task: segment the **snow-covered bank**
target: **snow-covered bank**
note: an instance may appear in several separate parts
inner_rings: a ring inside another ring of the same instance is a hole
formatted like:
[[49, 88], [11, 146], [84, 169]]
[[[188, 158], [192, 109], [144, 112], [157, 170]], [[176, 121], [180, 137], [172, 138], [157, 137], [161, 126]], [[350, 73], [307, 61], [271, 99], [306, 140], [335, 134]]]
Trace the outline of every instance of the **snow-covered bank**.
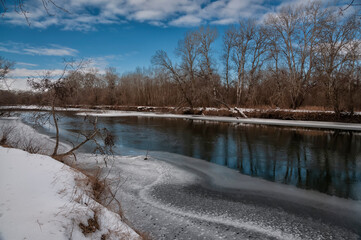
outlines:
[[[16, 117], [0, 117], [0, 138], [3, 131], [8, 131], [9, 129], [10, 133], [7, 140], [9, 144], [18, 148], [25, 149], [28, 147], [26, 146], [32, 147], [35, 151], [35, 149], [39, 149], [38, 153], [49, 155], [51, 154], [53, 149], [55, 145], [55, 141], [49, 136], [42, 134], [40, 134], [32, 127], [23, 123], [20, 118]], [[59, 151], [65, 151], [71, 149], [71, 145], [61, 142], [59, 144]]]
[[[221, 116], [201, 115], [196, 115], [178, 114], [157, 112], [157, 107], [145, 107], [141, 106], [135, 107], [129, 111], [117, 110], [101, 110], [112, 106], [95, 106], [94, 109], [84, 108], [76, 108], [68, 107], [70, 108], [55, 107], [56, 111], [69, 112], [76, 112], [80, 115], [89, 115], [101, 117], [125, 117], [130, 116], [147, 117], [176, 118], [188, 120], [210, 121], [243, 124], [252, 124], [276, 126], [298, 127], [322, 129], [328, 129], [348, 131], [361, 131], [361, 124], [357, 123], [340, 122], [322, 121], [289, 120], [265, 118], [241, 118]], [[0, 110], [20, 111], [24, 110], [31, 111], [50, 111], [52, 107], [46, 106], [41, 106], [32, 105], [28, 106], [0, 106]], [[305, 110], [281, 109], [270, 109], [270, 111], [290, 113], [329, 114], [333, 114], [333, 111]], [[196, 108], [195, 110], [202, 112], [203, 111], [213, 111], [217, 112], [228, 111], [228, 109], [220, 108]], [[265, 112], [269, 111], [269, 110], [256, 109], [252, 108], [242, 108], [240, 110], [246, 113]], [[174, 111], [174, 107], [165, 107], [161, 109], [168, 109], [170, 113]], [[355, 112], [353, 116], [361, 116], [361, 112]], [[134, 110], [136, 107], [137, 111]]]
[[[36, 111], [40, 111], [38, 110], [47, 111], [51, 111], [51, 106], [47, 106], [29, 105], [18, 105], [14, 106], [0, 106], [0, 110], [19, 110]], [[74, 112], [83, 111], [90, 112], [95, 111], [95, 110], [84, 108], [70, 108], [72, 107], [67, 108], [59, 107], [55, 107], [56, 111], [65, 111]]]
[[[79, 187], [79, 182], [83, 182], [86, 176], [55, 160], [47, 156], [34, 154], [30, 154], [21, 150], [0, 147], [0, 240], [25, 239], [35, 239], [39, 240], [56, 239], [101, 239], [102, 235], [108, 239], [140, 239], [137, 233], [121, 221], [120, 217], [95, 201], [83, 187]], [[93, 219], [96, 214], [99, 225], [99, 229], [84, 236], [79, 226], [80, 222], [88, 227], [87, 219]]]
[[172, 114], [150, 113], [141, 112], [111, 111], [102, 111], [101, 113], [97, 113], [93, 112], [89, 113], [78, 113], [78, 115], [88, 115], [102, 117], [128, 117], [132, 116], [143, 117], [171, 118], [175, 118], [188, 120], [205, 121], [211, 121], [231, 123], [246, 124], [255, 124], [275, 126], [301, 127], [321, 129], [331, 129], [351, 131], [361, 131], [361, 124], [349, 123], [330, 122], [308, 121], [287, 120], [269, 119], [251, 118], [243, 119], [245, 118], [225, 117], [212, 116], [190, 115]]

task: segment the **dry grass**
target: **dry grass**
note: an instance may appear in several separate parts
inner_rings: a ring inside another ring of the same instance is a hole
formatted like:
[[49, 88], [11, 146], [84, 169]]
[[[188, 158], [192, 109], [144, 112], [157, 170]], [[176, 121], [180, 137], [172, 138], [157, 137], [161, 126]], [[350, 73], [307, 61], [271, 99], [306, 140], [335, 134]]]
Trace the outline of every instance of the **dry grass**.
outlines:
[[22, 143], [21, 144], [20, 148], [23, 149], [23, 150], [33, 154], [40, 153], [42, 149], [42, 147], [38, 145], [33, 142], [33, 139], [24, 139]]
[[149, 234], [149, 233], [142, 232], [138, 231], [135, 230], [138, 235], [144, 240], [151, 240], [151, 238]]
[[327, 111], [331, 110], [332, 112], [332, 109], [326, 109], [325, 107], [321, 106], [303, 106], [298, 109], [300, 110], [304, 110], [319, 111]]
[[97, 213], [95, 211], [94, 214], [93, 218], [89, 218], [87, 221], [88, 224], [86, 225], [82, 223], [79, 223], [79, 226], [82, 231], [82, 233], [86, 236], [91, 233], [93, 233], [100, 229], [98, 221]]
[[1, 136], [0, 141], [0, 145], [8, 145], [10, 146], [11, 144], [9, 142], [11, 136], [14, 131], [15, 127], [14, 126], [4, 125], [2, 126], [1, 127], [0, 132]]
[[239, 115], [227, 109], [221, 109], [217, 110], [207, 110], [203, 111], [204, 116], [205, 115], [212, 116], [223, 116], [232, 117], [236, 117], [236, 115]]

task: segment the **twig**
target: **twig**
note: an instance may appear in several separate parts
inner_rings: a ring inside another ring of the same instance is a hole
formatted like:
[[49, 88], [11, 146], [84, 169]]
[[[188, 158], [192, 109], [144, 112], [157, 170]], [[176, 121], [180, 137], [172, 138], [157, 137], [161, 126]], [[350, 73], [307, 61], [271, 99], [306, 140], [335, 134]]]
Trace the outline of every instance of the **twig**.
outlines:
[[41, 223], [40, 225], [40, 223], [38, 219], [37, 218], [37, 222], [42, 233]]

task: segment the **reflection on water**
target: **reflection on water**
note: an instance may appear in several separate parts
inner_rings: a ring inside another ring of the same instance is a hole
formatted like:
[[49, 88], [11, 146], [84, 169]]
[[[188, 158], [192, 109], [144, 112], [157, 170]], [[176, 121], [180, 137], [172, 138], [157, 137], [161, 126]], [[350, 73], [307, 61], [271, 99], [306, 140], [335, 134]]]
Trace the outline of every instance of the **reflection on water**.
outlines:
[[[351, 132], [347, 133], [331, 132], [312, 130], [289, 129], [277, 127], [261, 126], [236, 126], [231, 124], [209, 123], [176, 119], [147, 118], [143, 117], [128, 117], [124, 118], [100, 118], [99, 122], [117, 137], [117, 145], [143, 150], [171, 152], [205, 160], [239, 170], [241, 173], [281, 183], [294, 185], [301, 188], [310, 189], [341, 197], [361, 200], [361, 136]], [[74, 117], [69, 115], [61, 120], [61, 128], [71, 132], [75, 132], [88, 127], [84, 125], [81, 117]]]

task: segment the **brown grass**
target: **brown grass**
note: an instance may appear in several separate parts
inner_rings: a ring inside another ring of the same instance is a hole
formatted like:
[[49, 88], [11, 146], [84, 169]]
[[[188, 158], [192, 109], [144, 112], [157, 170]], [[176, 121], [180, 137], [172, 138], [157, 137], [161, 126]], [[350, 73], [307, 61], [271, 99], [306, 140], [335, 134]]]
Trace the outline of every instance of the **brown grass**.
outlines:
[[1, 146], [5, 148], [11, 148], [13, 147], [7, 144], [0, 144], [0, 146]]
[[333, 110], [331, 109], [326, 109], [325, 107], [321, 106], [303, 106], [298, 109], [302, 110], [306, 110], [317, 111], [324, 111]]
[[82, 232], [85, 236], [89, 234], [89, 233], [93, 233], [100, 229], [98, 221], [97, 214], [95, 211], [94, 214], [93, 218], [89, 218], [88, 221], [87, 219], [88, 225], [82, 224], [84, 223], [79, 223], [79, 226], [82, 231]]

